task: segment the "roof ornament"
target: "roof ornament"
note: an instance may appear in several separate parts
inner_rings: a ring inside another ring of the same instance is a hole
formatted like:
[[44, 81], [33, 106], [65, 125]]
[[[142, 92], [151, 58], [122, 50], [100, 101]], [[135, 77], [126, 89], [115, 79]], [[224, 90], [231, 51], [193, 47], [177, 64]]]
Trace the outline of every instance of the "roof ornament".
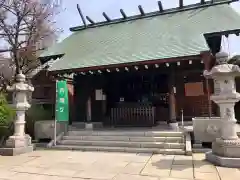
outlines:
[[160, 1], [158, 1], [159, 11], [162, 12], [164, 11], [162, 4], [162, 2]]
[[139, 5], [138, 8], [142, 16], [146, 15], [145, 14], [145, 13], [141, 5]]
[[127, 16], [124, 11], [125, 10], [121, 9], [120, 10], [121, 15], [122, 14], [124, 20], [125, 18], [126, 20]]
[[110, 22], [111, 20], [108, 15], [104, 12], [102, 14], [107, 21]]
[[78, 11], [84, 26], [86, 29], [87, 25], [85, 19], [83, 15], [80, 7], [78, 3], [77, 5], [77, 9]]
[[179, 8], [183, 8], [183, 0], [179, 0]]
[[88, 16], [86, 16], [86, 18], [91, 24], [95, 24], [95, 22]]
[[[151, 17], [160, 15], [164, 14], [168, 14], [175, 13], [182, 11], [208, 7], [218, 5], [225, 4], [229, 4], [234, 2], [238, 2], [240, 0], [197, 0], [200, 2], [193, 4], [184, 6], [184, 0], [178, 0], [179, 4], [179, 7], [177, 8], [163, 9], [162, 2], [160, 1], [158, 1], [159, 11], [151, 12], [148, 13], [144, 12], [144, 11], [141, 5], [138, 6], [139, 12], [140, 10], [141, 15], [136, 15], [129, 17], [126, 14], [123, 10], [124, 9], [120, 9], [120, 12], [122, 16], [122, 18], [116, 19], [110, 19], [105, 12], [103, 15], [107, 21], [101, 22], [95, 22], [88, 16], [86, 16], [87, 21], [91, 22], [85, 26], [79, 26], [70, 28], [70, 31], [77, 31], [87, 28], [85, 27], [91, 25], [91, 27], [103, 26], [104, 25], [115, 23], [124, 22], [129, 20], [133, 20], [140, 19], [144, 17]], [[232, 34], [236, 34], [238, 32], [233, 32]], [[81, 16], [81, 9], [79, 12]], [[213, 33], [208, 33], [208, 35], [211, 34]], [[82, 18], [83, 20], [84, 23], [84, 18]], [[220, 33], [223, 34], [223, 32]], [[237, 31], [240, 32], [239, 30]]]

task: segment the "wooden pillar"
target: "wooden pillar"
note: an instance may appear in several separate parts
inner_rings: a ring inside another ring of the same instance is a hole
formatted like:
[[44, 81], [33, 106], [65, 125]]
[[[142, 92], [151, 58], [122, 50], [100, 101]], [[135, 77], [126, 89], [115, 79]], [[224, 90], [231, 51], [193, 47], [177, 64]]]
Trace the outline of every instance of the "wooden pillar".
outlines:
[[208, 116], [211, 117], [212, 115], [212, 103], [210, 97], [210, 92], [209, 81], [207, 78], [205, 82], [206, 82], [206, 86], [208, 101]]
[[[204, 70], [210, 71], [213, 66], [215, 63], [215, 59], [212, 55], [211, 52], [207, 51], [203, 52], [201, 52], [201, 56], [202, 60], [204, 63]], [[210, 97], [210, 92], [211, 92], [209, 84], [209, 80], [207, 78], [206, 81], [206, 88], [208, 100], [208, 116], [211, 117], [212, 115], [212, 103]]]
[[92, 121], [92, 115], [91, 111], [92, 113], [91, 104], [91, 96], [90, 96], [87, 101], [87, 109], [86, 107], [87, 111], [87, 121], [88, 123]]
[[209, 70], [207, 71], [212, 70], [210, 69], [214, 66], [215, 62], [215, 59], [212, 55], [210, 51], [205, 51], [200, 53], [201, 57], [201, 58], [204, 64], [204, 70]]
[[174, 123], [176, 123], [177, 122], [176, 117], [177, 116], [176, 113], [176, 99], [175, 95], [176, 91], [175, 82], [175, 75], [174, 71], [171, 71], [171, 73], [169, 77], [169, 83], [168, 81], [169, 85], [169, 122], [168, 122], [169, 124]]

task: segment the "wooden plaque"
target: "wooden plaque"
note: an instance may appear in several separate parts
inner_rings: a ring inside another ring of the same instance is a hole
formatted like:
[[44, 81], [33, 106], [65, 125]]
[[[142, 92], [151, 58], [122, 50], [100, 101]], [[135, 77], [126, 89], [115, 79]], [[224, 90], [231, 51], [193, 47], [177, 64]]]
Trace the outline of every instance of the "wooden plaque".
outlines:
[[204, 95], [203, 86], [203, 82], [195, 82], [193, 83], [185, 83], [185, 96], [199, 96]]

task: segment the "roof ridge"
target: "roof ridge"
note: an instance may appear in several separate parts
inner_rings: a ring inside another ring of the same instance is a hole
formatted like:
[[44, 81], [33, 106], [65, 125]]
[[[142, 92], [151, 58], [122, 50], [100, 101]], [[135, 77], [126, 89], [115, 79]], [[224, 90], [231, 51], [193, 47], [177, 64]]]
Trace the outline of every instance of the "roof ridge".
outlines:
[[70, 28], [70, 31], [77, 31], [84, 30], [89, 28], [93, 28], [108, 25], [115, 24], [124, 22], [137, 20], [139, 19], [143, 19], [151, 17], [158, 16], [175, 13], [186, 11], [190, 10], [203, 8], [213, 6], [225, 4], [228, 4], [239, 1], [240, 0], [210, 0], [212, 1], [208, 1], [203, 4], [201, 2], [181, 7], [182, 8], [178, 7], [172, 8], [161, 11], [157, 11], [146, 13], [144, 14], [146, 15], [140, 15], [142, 14], [126, 17], [128, 18], [122, 18], [114, 19], [110, 21], [106, 21], [98, 22], [93, 24], [89, 24], [86, 26], [83, 25]]

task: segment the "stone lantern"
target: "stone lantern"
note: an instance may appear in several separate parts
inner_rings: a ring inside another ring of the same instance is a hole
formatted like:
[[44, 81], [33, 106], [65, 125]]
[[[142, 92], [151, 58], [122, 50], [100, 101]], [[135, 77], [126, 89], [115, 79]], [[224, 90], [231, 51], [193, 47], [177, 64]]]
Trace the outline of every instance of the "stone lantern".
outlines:
[[224, 52], [216, 53], [216, 58], [218, 65], [214, 66], [210, 71], [205, 70], [203, 75], [207, 78], [211, 78], [214, 79], [214, 82], [219, 84], [220, 92], [211, 96], [211, 100], [215, 102], [219, 106], [220, 110], [220, 119], [221, 123], [220, 130], [220, 137], [216, 138], [216, 139], [212, 144], [212, 151], [206, 153], [206, 159], [211, 162], [217, 165], [229, 167], [240, 167], [240, 140], [237, 135], [236, 126], [236, 122], [234, 109], [235, 103], [240, 100], [240, 95], [237, 91], [236, 93], [235, 77], [240, 76], [240, 69], [237, 65], [229, 64], [227, 63], [228, 59], [228, 54]]
[[25, 81], [26, 79], [24, 74], [20, 73], [16, 76], [16, 83], [11, 86], [7, 87], [8, 92], [13, 92], [13, 106], [16, 112], [16, 118], [14, 122], [14, 134], [11, 136], [9, 138], [6, 142], [6, 147], [0, 149], [0, 154], [3, 155], [16, 155], [21, 154], [27, 152], [33, 151], [33, 147], [31, 143], [31, 138], [29, 135], [25, 134], [25, 112], [30, 108], [30, 104], [28, 102], [28, 97], [29, 93], [34, 91], [34, 88], [26, 83]]

